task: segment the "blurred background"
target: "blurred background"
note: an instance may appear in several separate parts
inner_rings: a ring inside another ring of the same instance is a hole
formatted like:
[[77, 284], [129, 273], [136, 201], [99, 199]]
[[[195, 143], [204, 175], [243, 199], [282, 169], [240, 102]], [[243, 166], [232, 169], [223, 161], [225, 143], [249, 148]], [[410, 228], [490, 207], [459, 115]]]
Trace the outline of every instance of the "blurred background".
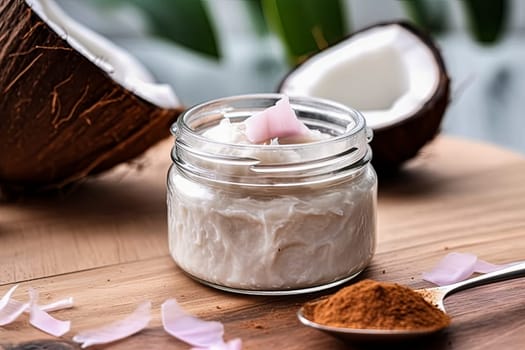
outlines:
[[[431, 34], [441, 49], [452, 84], [452, 97], [441, 127], [444, 133], [497, 144], [525, 154], [525, 1], [519, 0], [58, 0], [63, 9], [73, 17], [126, 49], [143, 63], [158, 81], [170, 84], [184, 105], [188, 106], [210, 99], [235, 94], [259, 92], [273, 92], [289, 70], [307, 56], [355, 31], [380, 22], [403, 20], [410, 21]], [[315, 24], [325, 34], [320, 41], [311, 30]]]

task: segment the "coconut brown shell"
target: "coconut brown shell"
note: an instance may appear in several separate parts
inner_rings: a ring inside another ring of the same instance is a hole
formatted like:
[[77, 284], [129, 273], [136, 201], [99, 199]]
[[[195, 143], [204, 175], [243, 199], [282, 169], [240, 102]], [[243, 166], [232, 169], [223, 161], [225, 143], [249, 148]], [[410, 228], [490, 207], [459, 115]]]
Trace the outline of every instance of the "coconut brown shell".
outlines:
[[31, 190], [59, 187], [108, 169], [138, 156], [155, 143], [169, 135], [169, 128], [183, 108], [164, 109], [142, 99], [115, 82], [110, 76], [74, 49], [56, 33], [22, 0], [0, 0], [0, 109], [0, 188]]
[[[363, 29], [353, 33], [343, 40], [347, 40], [359, 33], [363, 33], [368, 30], [382, 26], [395, 25], [400, 26], [414, 34], [430, 49], [438, 66], [439, 74], [439, 80], [437, 88], [433, 96], [418, 110], [413, 114], [408, 116], [398, 123], [374, 129], [374, 137], [370, 144], [373, 151], [373, 166], [381, 173], [389, 173], [395, 171], [406, 161], [416, 156], [422, 147], [434, 138], [439, 131], [442, 119], [449, 102], [450, 86], [450, 80], [440, 51], [433, 40], [429, 35], [408, 22], [384, 22]], [[290, 72], [278, 86], [278, 91], [285, 93], [281, 88], [288, 77], [299, 65]]]

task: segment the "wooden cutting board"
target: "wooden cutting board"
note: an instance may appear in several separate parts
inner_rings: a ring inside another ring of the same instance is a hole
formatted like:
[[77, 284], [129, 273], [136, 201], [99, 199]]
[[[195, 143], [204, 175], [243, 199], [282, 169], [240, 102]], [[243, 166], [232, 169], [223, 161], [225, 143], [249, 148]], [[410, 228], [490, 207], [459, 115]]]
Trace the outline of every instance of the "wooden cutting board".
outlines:
[[[61, 339], [68, 341], [78, 331], [118, 319], [133, 310], [138, 302], [152, 300], [153, 319], [148, 328], [135, 336], [103, 347], [110, 349], [187, 349], [191, 347], [165, 334], [160, 324], [160, 304], [167, 298], [175, 297], [187, 311], [205, 319], [222, 321], [225, 325], [225, 338], [242, 337], [245, 349], [346, 349], [352, 347], [319, 332], [302, 326], [296, 319], [297, 308], [305, 301], [321, 294], [288, 297], [259, 297], [230, 294], [203, 286], [184, 275], [170, 258], [167, 245], [165, 186], [171, 140], [165, 140], [135, 163], [123, 165], [104, 175], [52, 196], [20, 200], [14, 203], [0, 203], [0, 296], [14, 284], [20, 284], [14, 297], [25, 300], [28, 287], [37, 288], [44, 302], [71, 296], [75, 298], [75, 308], [52, 313], [56, 318], [72, 320], [72, 330]], [[435, 140], [394, 179], [381, 178], [379, 183], [377, 252], [371, 264], [360, 277], [401, 283], [415, 288], [431, 286], [421, 279], [421, 272], [429, 269], [448, 252], [456, 251], [473, 253], [490, 262], [501, 263], [525, 259], [525, 160], [522, 156], [491, 146], [464, 140], [441, 136]], [[442, 334], [402, 347], [432, 349], [521, 349], [525, 341], [525, 279], [517, 279], [457, 293], [446, 300], [447, 309], [453, 318], [452, 326]], [[10, 344], [53, 338], [31, 327], [24, 314], [15, 322], [0, 329], [0, 342], [5, 349]]]

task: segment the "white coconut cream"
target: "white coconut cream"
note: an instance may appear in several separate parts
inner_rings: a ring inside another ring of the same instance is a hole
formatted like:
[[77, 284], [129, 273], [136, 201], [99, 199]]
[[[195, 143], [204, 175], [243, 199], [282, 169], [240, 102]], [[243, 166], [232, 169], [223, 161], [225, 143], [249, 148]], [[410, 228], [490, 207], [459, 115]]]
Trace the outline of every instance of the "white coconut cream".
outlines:
[[[291, 101], [311, 130], [302, 135], [269, 140], [261, 144], [253, 145], [246, 136], [244, 119], [248, 114], [239, 106], [224, 113], [223, 104], [244, 106], [251, 100], [258, 107], [262, 99], [270, 107], [281, 95], [248, 95], [217, 101], [190, 109], [179, 120], [175, 133], [176, 143], [173, 152], [174, 163], [168, 175], [168, 218], [170, 251], [178, 266], [195, 278], [219, 288], [254, 294], [289, 294], [323, 289], [348, 280], [363, 270], [372, 258], [375, 246], [376, 214], [376, 175], [369, 162], [370, 156], [364, 123], [359, 114], [344, 107], [315, 99]], [[335, 119], [322, 120], [325, 112]], [[223, 111], [218, 114], [210, 113], [210, 109]]]

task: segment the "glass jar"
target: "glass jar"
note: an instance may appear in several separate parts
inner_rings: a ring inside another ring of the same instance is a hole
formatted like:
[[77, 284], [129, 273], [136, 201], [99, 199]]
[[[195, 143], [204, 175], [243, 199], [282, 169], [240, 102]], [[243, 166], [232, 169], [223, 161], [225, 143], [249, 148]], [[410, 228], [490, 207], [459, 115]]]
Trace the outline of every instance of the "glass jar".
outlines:
[[311, 143], [254, 145], [219, 142], [201, 135], [225, 118], [229, 118], [232, 123], [240, 122], [255, 113], [274, 105], [283, 96], [278, 94], [253, 94], [228, 97], [204, 103], [186, 110], [172, 127], [175, 143], [172, 152], [173, 163], [168, 174], [168, 213], [169, 247], [172, 256], [179, 267], [192, 277], [208, 285], [225, 290], [249, 294], [296, 294], [316, 291], [332, 287], [352, 279], [368, 265], [375, 251], [377, 178], [371, 163], [370, 132], [361, 113], [334, 102], [310, 97], [290, 97], [290, 102], [297, 116], [309, 128], [331, 136]]

